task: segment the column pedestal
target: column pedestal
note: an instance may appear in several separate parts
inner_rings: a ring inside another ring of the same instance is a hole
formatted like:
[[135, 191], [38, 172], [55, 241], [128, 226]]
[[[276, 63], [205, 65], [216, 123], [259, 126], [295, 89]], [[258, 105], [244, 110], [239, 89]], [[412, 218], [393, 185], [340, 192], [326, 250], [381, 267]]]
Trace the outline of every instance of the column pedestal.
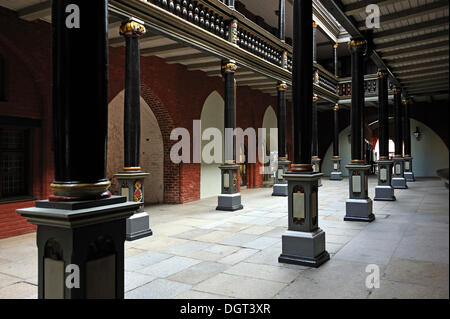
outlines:
[[282, 161], [278, 161], [278, 167], [276, 179], [276, 183], [273, 187], [273, 191], [272, 196], [281, 196], [285, 197], [288, 196], [288, 184], [285, 178], [284, 179], [284, 175], [288, 169], [291, 161], [283, 160]]
[[289, 228], [282, 236], [282, 253], [279, 258], [279, 263], [285, 263], [302, 265], [317, 268], [330, 258], [328, 253], [325, 249], [325, 232], [318, 227], [318, 181], [322, 174], [312, 172], [311, 174], [301, 173], [303, 174], [287, 173], [284, 178], [288, 181], [288, 204]]
[[[138, 203], [127, 202], [125, 197], [114, 196], [106, 199], [91, 201], [65, 202], [36, 201], [36, 207], [16, 210], [31, 223], [37, 225], [38, 267], [38, 299], [95, 299], [124, 298], [124, 246], [126, 221], [139, 207]], [[67, 287], [66, 279], [72, 283], [79, 282], [79, 288]], [[79, 268], [79, 272], [72, 269], [68, 265], [74, 265]], [[75, 278], [71, 282], [69, 277]]]
[[331, 172], [330, 179], [330, 180], [334, 180], [339, 181], [343, 179], [341, 169], [341, 158], [339, 157], [333, 157], [332, 162], [333, 160], [333, 172]]
[[243, 209], [243, 205], [241, 203], [241, 196], [239, 192], [239, 184], [239, 165], [226, 164], [219, 167], [221, 169], [222, 183], [222, 193], [218, 197], [218, 205], [215, 210], [226, 211], [235, 211]]
[[119, 194], [126, 197], [127, 201], [134, 202], [139, 204], [139, 208], [135, 213], [135, 214], [126, 220], [126, 240], [131, 241], [150, 236], [152, 235], [152, 231], [149, 227], [149, 215], [144, 210], [144, 179], [150, 174], [142, 172], [123, 172], [115, 175], [119, 184]]
[[392, 180], [392, 187], [395, 189], [406, 189], [408, 188], [405, 177], [404, 176], [404, 159], [400, 157], [396, 158], [394, 156], [393, 160], [394, 166], [394, 172]]
[[368, 177], [371, 166], [370, 165], [350, 164], [345, 167], [349, 170], [349, 186], [350, 198], [346, 202], [346, 215], [344, 218], [345, 221], [360, 221], [371, 222], [376, 219], [373, 213], [372, 214], [373, 203], [368, 194]]
[[[311, 162], [313, 166], [313, 169], [314, 173], [320, 173], [320, 167], [321, 159], [317, 157], [313, 157]], [[319, 177], [318, 182], [318, 187], [319, 187], [323, 186], [321, 177], [320, 179]]]
[[412, 163], [413, 159], [412, 157], [404, 157], [404, 176], [407, 182], [415, 182], [415, 179], [413, 171], [413, 167]]
[[394, 189], [391, 184], [393, 161], [387, 160], [381, 160], [377, 162], [378, 168], [378, 185], [375, 189], [375, 196], [374, 201], [395, 201], [396, 199], [394, 193]]

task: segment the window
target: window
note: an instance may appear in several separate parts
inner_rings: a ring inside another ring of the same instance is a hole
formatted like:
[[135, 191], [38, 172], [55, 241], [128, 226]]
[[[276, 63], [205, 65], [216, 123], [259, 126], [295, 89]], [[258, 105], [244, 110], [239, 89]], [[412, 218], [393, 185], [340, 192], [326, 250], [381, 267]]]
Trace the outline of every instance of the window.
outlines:
[[28, 167], [27, 158], [28, 130], [21, 128], [6, 128], [0, 127], [0, 200], [29, 195], [28, 193], [27, 173]]
[[0, 54], [0, 101], [4, 101], [6, 100], [5, 91], [5, 66], [3, 57]]

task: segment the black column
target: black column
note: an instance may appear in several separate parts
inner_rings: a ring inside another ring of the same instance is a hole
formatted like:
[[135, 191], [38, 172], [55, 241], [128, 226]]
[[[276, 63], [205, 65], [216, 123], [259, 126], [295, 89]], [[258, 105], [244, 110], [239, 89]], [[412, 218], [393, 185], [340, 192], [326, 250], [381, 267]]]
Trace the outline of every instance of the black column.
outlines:
[[337, 78], [338, 74], [338, 53], [337, 51], [338, 47], [338, 43], [337, 43], [333, 45], [333, 51], [334, 67], [334, 74]]
[[399, 88], [395, 88], [394, 91], [394, 122], [395, 130], [394, 128], [395, 135], [394, 133], [395, 153], [395, 157], [403, 157], [402, 146], [402, 106], [401, 91]]
[[[235, 102], [235, 74], [237, 67], [234, 60], [222, 61], [222, 74], [224, 78], [225, 84], [225, 107], [224, 111], [225, 125], [225, 130], [229, 128], [234, 130], [235, 128], [236, 107]], [[236, 157], [235, 156], [235, 139], [234, 134], [232, 140], [232, 145], [225, 146], [225, 164], [235, 164]], [[231, 151], [227, 152], [227, 147]]]
[[389, 160], [389, 116], [388, 93], [387, 72], [385, 71], [378, 72], [379, 92], [379, 107], [378, 111], [379, 127], [379, 156], [380, 160]]
[[352, 142], [351, 145], [351, 159], [352, 163], [360, 164], [364, 162], [364, 105], [365, 101], [364, 90], [364, 73], [363, 69], [364, 65], [364, 56], [366, 49], [366, 42], [364, 41], [352, 40], [349, 44], [351, 55], [352, 90], [351, 113]]
[[304, 43], [312, 43], [312, 25], [311, 21], [312, 9], [312, 2], [308, 0], [294, 0], [293, 47], [293, 70], [292, 75], [293, 89], [293, 114], [294, 118], [293, 141], [294, 151], [292, 169], [294, 171], [304, 171], [308, 172], [312, 171], [311, 158], [312, 122], [312, 111], [313, 85], [311, 77], [313, 70], [313, 64], [312, 49]]
[[110, 184], [106, 177], [106, 155], [108, 112], [108, 70], [107, 37], [108, 27], [107, 0], [88, 1], [74, 0], [59, 0], [52, 3], [53, 65], [53, 101], [54, 151], [55, 180], [51, 186], [54, 191], [53, 200], [95, 198], [111, 195], [106, 191]]
[[145, 27], [135, 21], [131, 20], [124, 23], [120, 30], [120, 34], [126, 37], [126, 57], [125, 80], [124, 124], [124, 170], [140, 170], [140, 140], [141, 132], [140, 109], [140, 38], [145, 32]]
[[278, 89], [278, 114], [277, 118], [278, 134], [278, 156], [279, 160], [286, 160], [286, 94], [287, 86], [285, 82], [279, 82], [277, 89]]
[[339, 117], [338, 113], [339, 109], [339, 105], [336, 104], [333, 108], [334, 126], [334, 131], [333, 150], [333, 155], [335, 158], [339, 157]]
[[279, 6], [278, 23], [279, 33], [279, 37], [281, 41], [285, 41], [285, 0], [279, 0]]
[[317, 159], [318, 155], [318, 121], [317, 106], [317, 102], [318, 98], [315, 96], [313, 97], [312, 112], [312, 126], [313, 124], [312, 131], [312, 157]]
[[315, 21], [314, 20], [312, 24], [313, 28], [313, 37], [312, 41], [313, 51], [313, 62], [317, 62], [317, 25]]
[[404, 106], [403, 123], [403, 130], [404, 150], [404, 157], [411, 157], [411, 139], [410, 118], [410, 114], [409, 101], [405, 99], [403, 102]]

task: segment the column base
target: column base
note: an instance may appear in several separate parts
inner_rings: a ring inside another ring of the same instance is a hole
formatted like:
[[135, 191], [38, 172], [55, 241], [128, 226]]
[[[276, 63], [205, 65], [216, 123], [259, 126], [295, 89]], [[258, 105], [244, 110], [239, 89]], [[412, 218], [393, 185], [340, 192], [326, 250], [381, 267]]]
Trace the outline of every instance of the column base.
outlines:
[[132, 216], [126, 220], [126, 240], [131, 241], [151, 236], [153, 234], [151, 229], [149, 227], [149, 215], [145, 212], [139, 212], [141, 213], [136, 213]]
[[288, 184], [275, 184], [273, 187], [273, 191], [272, 196], [280, 196], [284, 197], [288, 196]]
[[403, 177], [393, 177], [392, 180], [392, 187], [395, 189], [408, 189], [408, 187], [406, 183], [406, 179]]
[[373, 201], [369, 198], [367, 199], [347, 199], [346, 204], [346, 216], [344, 217], [344, 221], [356, 221], [371, 222], [375, 220], [374, 214], [372, 213], [373, 209]]
[[377, 201], [396, 201], [396, 197], [394, 195], [394, 189], [390, 186], [376, 186], [375, 191], [375, 196], [374, 200]]
[[215, 210], [224, 211], [235, 211], [243, 209], [243, 205], [241, 203], [241, 195], [240, 193], [237, 193], [233, 194], [220, 194], [218, 197], [218, 205]]
[[331, 180], [339, 181], [343, 179], [342, 172], [331, 172], [330, 179]]
[[404, 172], [404, 176], [407, 182], [415, 182], [415, 180], [414, 173], [412, 172]]
[[282, 236], [282, 253], [279, 257], [278, 262], [283, 263], [293, 264], [317, 268], [318, 267], [330, 259], [329, 253], [325, 250], [325, 233], [320, 228], [313, 232], [287, 231]]

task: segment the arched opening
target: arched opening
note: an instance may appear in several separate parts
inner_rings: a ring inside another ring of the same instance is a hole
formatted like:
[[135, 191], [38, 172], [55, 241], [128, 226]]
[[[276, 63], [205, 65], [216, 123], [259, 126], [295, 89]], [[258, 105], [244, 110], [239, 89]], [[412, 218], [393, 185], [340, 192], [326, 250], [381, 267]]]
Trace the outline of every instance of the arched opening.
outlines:
[[265, 142], [262, 146], [263, 148], [263, 156], [265, 157], [260, 159], [264, 161], [264, 169], [263, 184], [268, 186], [274, 183], [274, 174], [277, 168], [270, 167], [271, 163], [270, 158], [276, 156], [278, 153], [278, 138], [277, 131], [271, 133], [271, 129], [277, 129], [277, 117], [275, 112], [272, 106], [268, 106], [265, 112], [263, 119], [263, 123], [262, 128], [266, 129]]
[[[201, 199], [219, 195], [221, 192], [221, 173], [219, 166], [223, 163], [224, 157], [224, 148], [223, 144], [224, 128], [224, 101], [218, 92], [214, 91], [207, 97], [204, 103], [201, 114], [201, 127], [203, 132], [209, 128], [215, 128], [220, 131], [222, 139], [222, 157], [220, 163], [205, 163], [202, 158], [200, 178], [200, 197]], [[208, 140], [204, 141], [202, 139], [202, 151], [206, 145], [210, 143]], [[210, 155], [214, 155], [214, 149]]]
[[[410, 125], [411, 129], [411, 146], [413, 161], [413, 170], [416, 177], [436, 177], [436, 170], [448, 167], [449, 159], [449, 151], [446, 145], [440, 137], [429, 127], [415, 119], [411, 119]], [[348, 170], [344, 167], [350, 163], [351, 146], [350, 141], [351, 127], [349, 126], [340, 132], [339, 137], [340, 152], [342, 169], [343, 176], [348, 176]], [[325, 155], [322, 168], [325, 176], [329, 176], [332, 170], [332, 145], [330, 145]], [[394, 146], [391, 134], [389, 145], [389, 152], [392, 156], [394, 152]], [[413, 133], [418, 126], [421, 133], [420, 139], [416, 138]], [[378, 141], [374, 150], [378, 153]], [[392, 126], [389, 131], [393, 134]]]
[[[143, 98], [141, 98], [141, 150], [140, 159], [142, 170], [149, 174], [144, 185], [144, 198], [146, 204], [151, 204], [162, 203], [164, 200], [164, 156], [164, 146], [163, 139], [159, 125], [155, 115]], [[117, 182], [113, 175], [121, 171], [123, 167], [124, 154], [123, 119], [124, 95], [124, 90], [113, 99], [109, 105], [108, 124], [108, 140], [107, 177], [112, 182], [111, 191], [117, 194]]]

